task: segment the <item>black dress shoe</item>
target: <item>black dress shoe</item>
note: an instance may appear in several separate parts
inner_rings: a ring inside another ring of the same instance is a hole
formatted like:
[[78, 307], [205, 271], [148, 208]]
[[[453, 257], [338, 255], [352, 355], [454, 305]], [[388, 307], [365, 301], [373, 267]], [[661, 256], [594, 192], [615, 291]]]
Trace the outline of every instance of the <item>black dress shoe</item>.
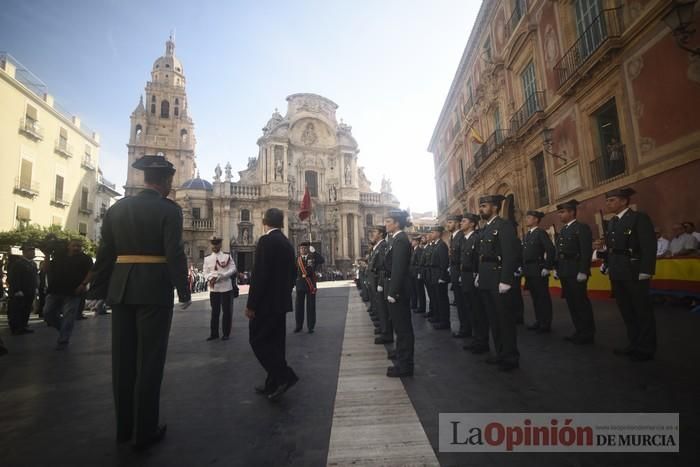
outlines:
[[538, 322], [534, 322], [526, 327], [526, 329], [531, 330], [537, 330], [541, 327], [540, 326]]
[[464, 338], [471, 337], [470, 335], [464, 332], [460, 331], [458, 332], [453, 332], [452, 335], [453, 338]]
[[650, 361], [654, 359], [654, 355], [652, 354], [647, 353], [643, 352], [635, 351], [629, 354], [629, 359], [634, 362], [641, 362]]
[[536, 334], [542, 334], [551, 333], [551, 327], [539, 327], [536, 331], [535, 330]]
[[592, 337], [580, 337], [580, 336], [573, 339], [572, 342], [577, 345], [589, 345], [594, 343], [594, 338]]
[[293, 386], [299, 381], [299, 378], [295, 375], [286, 382], [278, 386], [274, 391], [267, 395], [268, 399], [273, 402], [279, 400], [284, 393], [285, 393]]
[[219, 336], [211, 336], [207, 338], [206, 341], [210, 341], [219, 339]]
[[376, 338], [375, 339], [374, 343], [378, 345], [386, 344], [394, 342], [393, 341], [393, 339], [386, 337], [381, 336]]
[[162, 441], [165, 436], [167, 429], [167, 425], [160, 425], [153, 434], [144, 441], [136, 442], [133, 447], [134, 451], [138, 452], [147, 450], [154, 445]]
[[312, 334], [314, 333], [314, 329], [309, 329], [308, 332], [308, 334]]
[[612, 351], [616, 355], [624, 356], [628, 356], [635, 352], [634, 351], [632, 347], [628, 346], [629, 347], [621, 348], [617, 348]]
[[503, 371], [505, 372], [513, 370], [519, 368], [519, 362], [515, 361], [516, 362], [512, 362], [502, 361], [499, 365], [499, 371]]
[[221, 340], [227, 341], [225, 340], [229, 340], [230, 337], [226, 335], [227, 336], [223, 336], [222, 335]]
[[436, 330], [447, 330], [451, 329], [451, 326], [449, 324], [443, 323], [435, 323], [432, 327]]
[[298, 333], [303, 329], [299, 327], [300, 328], [296, 328], [292, 331], [295, 333]]
[[387, 377], [404, 377], [413, 376], [413, 369], [400, 369], [400, 368], [396, 366], [392, 366], [387, 369], [387, 374], [386, 372]]
[[273, 392], [274, 392], [275, 388], [265, 385], [257, 385], [259, 386], [254, 386], [254, 390], [256, 394], [263, 395], [267, 396]]

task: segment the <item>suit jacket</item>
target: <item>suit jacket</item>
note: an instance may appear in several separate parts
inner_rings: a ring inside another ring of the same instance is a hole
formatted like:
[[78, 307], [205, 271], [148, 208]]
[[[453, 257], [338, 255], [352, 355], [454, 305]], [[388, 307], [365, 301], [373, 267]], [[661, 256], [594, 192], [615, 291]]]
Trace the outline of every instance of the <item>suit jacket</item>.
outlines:
[[463, 235], [460, 247], [460, 272], [462, 281], [461, 286], [465, 290], [474, 288], [474, 274], [476, 274], [478, 270], [478, 245], [479, 235], [478, 231], [475, 231], [467, 238]]
[[36, 294], [38, 283], [38, 271], [35, 262], [24, 257], [18, 257], [12, 264], [9, 269], [7, 278], [9, 291], [9, 297], [13, 297], [16, 293], [21, 291], [26, 298], [31, 300]]
[[542, 228], [537, 228], [531, 232], [529, 230], [525, 235], [522, 244], [523, 268], [523, 275], [526, 277], [541, 277], [542, 268], [550, 270], [554, 268], [555, 254], [555, 247], [546, 232]]
[[464, 239], [464, 234], [460, 229], [452, 239], [450, 244], [449, 251], [450, 282], [454, 285], [458, 285], [461, 272], [460, 268], [461, 260], [461, 245]]
[[260, 237], [256, 247], [254, 264], [247, 303], [247, 307], [259, 314], [284, 313], [292, 310], [292, 300], [291, 296], [296, 277], [295, 253], [293, 247], [287, 238], [278, 228]]
[[652, 222], [647, 214], [630, 209], [620, 218], [609, 222], [606, 234], [607, 258], [606, 262], [611, 280], [637, 280], [639, 272], [651, 275], [655, 274], [656, 252], [656, 239]]
[[423, 252], [424, 248], [419, 245], [414, 249], [413, 249], [411, 258], [410, 267], [410, 273], [412, 278], [416, 279], [418, 275], [421, 271], [422, 266], [421, 265]]
[[433, 245], [430, 264], [430, 283], [434, 284], [438, 284], [440, 280], [446, 282], [450, 282], [450, 276], [448, 272], [449, 262], [449, 252], [446, 243], [440, 239]]
[[406, 233], [402, 231], [398, 231], [391, 239], [386, 251], [384, 264], [387, 272], [387, 295], [399, 300], [408, 298], [410, 289], [410, 277], [409, 270], [411, 255], [411, 244]]
[[[187, 263], [182, 241], [183, 221], [181, 208], [174, 202], [151, 189], [145, 189], [137, 195], [121, 199], [108, 209], [103, 220], [101, 242], [93, 270], [95, 274], [91, 291], [91, 298], [106, 298], [109, 304], [135, 304], [172, 306], [174, 301], [173, 287], [177, 289], [179, 300], [185, 302], [190, 300]], [[116, 263], [116, 258], [121, 255], [137, 255], [166, 256], [166, 264], [138, 264]]]
[[515, 228], [512, 223], [498, 216], [493, 221], [482, 229], [479, 238], [479, 288], [497, 290], [499, 282], [513, 286], [515, 282], [514, 274], [519, 264], [520, 252], [520, 245]]
[[385, 268], [385, 257], [388, 246], [388, 242], [386, 240], [382, 240], [376, 247], [371, 250], [368, 262], [368, 277], [371, 285], [375, 291], [378, 284], [384, 286], [386, 273]]
[[557, 255], [556, 266], [557, 273], [560, 278], [575, 278], [579, 272], [590, 276], [590, 271], [592, 256], [592, 233], [590, 227], [586, 224], [576, 221], [569, 226], [562, 228], [557, 238], [556, 245], [556, 251]]

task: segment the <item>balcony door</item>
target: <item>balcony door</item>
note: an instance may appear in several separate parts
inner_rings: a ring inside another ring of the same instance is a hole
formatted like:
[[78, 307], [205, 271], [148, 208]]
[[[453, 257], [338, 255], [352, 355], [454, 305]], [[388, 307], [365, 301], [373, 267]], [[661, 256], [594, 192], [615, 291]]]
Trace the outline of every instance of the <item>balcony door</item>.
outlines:
[[527, 110], [526, 119], [537, 111], [536, 92], [537, 89], [534, 62], [531, 61], [525, 68], [521, 74], [521, 78], [523, 90], [523, 97], [524, 95]]
[[583, 38], [580, 44], [580, 53], [582, 59], [588, 57], [600, 44], [605, 36], [605, 31], [604, 16], [601, 16], [602, 8], [602, 0], [575, 0], [576, 23], [578, 36]]

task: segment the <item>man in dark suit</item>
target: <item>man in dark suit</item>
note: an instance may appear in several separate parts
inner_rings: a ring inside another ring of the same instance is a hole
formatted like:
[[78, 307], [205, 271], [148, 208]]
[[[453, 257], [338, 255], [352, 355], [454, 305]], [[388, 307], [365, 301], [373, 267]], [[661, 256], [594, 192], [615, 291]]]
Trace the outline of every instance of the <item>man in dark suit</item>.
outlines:
[[636, 192], [630, 188], [622, 188], [605, 193], [607, 210], [615, 215], [609, 223], [606, 234], [607, 257], [602, 269], [609, 274], [613, 292], [627, 329], [629, 344], [624, 348], [614, 350], [616, 354], [628, 356], [632, 361], [645, 361], [653, 359], [656, 349], [656, 328], [652, 302], [649, 292], [651, 279], [655, 272], [656, 252], [656, 239], [653, 224], [647, 214], [632, 210], [629, 206], [631, 196]]
[[479, 239], [479, 264], [478, 273], [475, 283], [479, 289], [483, 305], [487, 311], [495, 347], [496, 355], [488, 358], [486, 363], [497, 364], [502, 371], [508, 371], [519, 367], [519, 352], [517, 346], [517, 317], [512, 305], [512, 287], [517, 286], [514, 275], [517, 265], [520, 247], [516, 232], [512, 223], [498, 216], [504, 198], [500, 195], [492, 195], [479, 198], [479, 210], [481, 218], [487, 220]]
[[21, 335], [35, 332], [29, 328], [28, 325], [29, 318], [36, 294], [38, 283], [38, 271], [36, 265], [33, 260], [35, 256], [35, 248], [33, 244], [26, 243], [21, 246], [22, 255], [13, 261], [8, 267], [8, 273], [7, 277], [8, 287], [8, 319], [9, 325], [12, 335]]
[[291, 296], [296, 277], [294, 248], [282, 231], [284, 215], [280, 209], [270, 208], [264, 213], [263, 224], [265, 234], [260, 237], [256, 247], [254, 264], [245, 314], [249, 321], [249, 337], [251, 346], [257, 358], [268, 374], [264, 385], [255, 387], [255, 391], [273, 401], [277, 400], [298, 381], [298, 377], [286, 362], [286, 313], [292, 310], [292, 301]]
[[394, 342], [393, 335], [393, 329], [386, 300], [385, 289], [386, 285], [385, 256], [387, 248], [386, 235], [386, 228], [383, 226], [374, 226], [370, 231], [372, 247], [369, 258], [368, 265], [368, 274], [369, 290], [372, 301], [372, 307], [375, 311], [379, 319], [378, 324], [379, 334], [375, 339], [375, 344], [380, 345]]
[[422, 275], [422, 258], [424, 251], [424, 245], [421, 237], [416, 237], [413, 241], [413, 250], [411, 260], [411, 274], [414, 285], [416, 298], [415, 307], [412, 311], [416, 313], [426, 313], [426, 294], [425, 287]]
[[136, 195], [119, 200], [106, 213], [103, 220], [102, 237], [94, 268], [92, 298], [105, 298], [112, 307], [112, 358], [113, 382], [117, 421], [117, 441], [124, 442], [134, 439], [134, 449], [142, 450], [162, 440], [167, 426], [158, 424], [160, 390], [173, 311], [174, 296], [173, 289], [177, 289], [179, 300], [185, 309], [191, 302], [187, 279], [187, 262], [182, 243], [183, 216], [181, 208], [167, 197], [171, 189], [175, 167], [162, 156], [146, 155], [134, 162], [131, 166], [144, 171], [145, 189]]
[[385, 291], [390, 315], [396, 337], [396, 349], [394, 354], [389, 356], [395, 358], [395, 364], [387, 369], [387, 377], [399, 377], [412, 376], [414, 368], [414, 337], [409, 299], [409, 292], [411, 248], [409, 239], [403, 229], [409, 226], [408, 212], [400, 210], [390, 210], [384, 221], [389, 238], [389, 243], [385, 257], [386, 284]]
[[592, 257], [592, 233], [590, 227], [576, 220], [578, 201], [574, 199], [567, 202], [557, 205], [559, 219], [565, 226], [560, 230], [556, 243], [557, 256], [556, 265], [556, 275], [561, 281], [562, 288], [572, 319], [576, 332], [564, 339], [580, 345], [592, 344], [594, 342], [595, 326], [592, 310], [592, 306], [587, 293], [587, 282], [590, 275], [590, 268]]
[[555, 252], [554, 245], [545, 231], [538, 226], [544, 216], [542, 212], [531, 210], [526, 213], [525, 224], [528, 229], [522, 242], [523, 272], [526, 283], [526, 287], [529, 291], [532, 299], [535, 317], [535, 322], [526, 328], [541, 333], [547, 333], [551, 332], [552, 312], [552, 303], [549, 288], [549, 273], [554, 268]]
[[316, 268], [318, 267], [316, 254], [309, 251], [310, 246], [310, 242], [302, 242], [299, 246], [299, 254], [296, 259], [296, 295], [295, 312], [296, 326], [293, 332], [297, 333], [301, 331], [304, 323], [305, 307], [306, 306], [307, 323], [308, 333], [313, 334], [316, 322], [316, 305], [317, 283]]
[[471, 322], [471, 327], [474, 338], [473, 342], [464, 345], [463, 349], [468, 350], [475, 354], [487, 353], [489, 349], [489, 326], [487, 313], [482, 304], [478, 288], [473, 284], [478, 271], [478, 253], [479, 233], [476, 229], [479, 221], [479, 216], [465, 211], [460, 225], [463, 236], [459, 252], [460, 256], [460, 275], [459, 279], [465, 303]]
[[459, 330], [451, 335], [456, 338], [472, 337], [471, 319], [469, 315], [469, 310], [465, 302], [460, 279], [461, 275], [461, 246], [464, 236], [461, 228], [462, 214], [454, 214], [447, 217], [447, 229], [451, 236], [449, 251], [449, 264], [450, 280], [454, 297], [454, 301], [457, 307], [459, 322]]
[[450, 322], [450, 308], [448, 292], [448, 286], [450, 279], [448, 270], [449, 266], [449, 251], [446, 243], [442, 240], [442, 236], [444, 229], [441, 225], [437, 225], [432, 228], [431, 235], [433, 240], [433, 244], [430, 262], [430, 277], [433, 290], [433, 297], [436, 301], [434, 310], [435, 316], [429, 319], [435, 330], [447, 330], [451, 329]]

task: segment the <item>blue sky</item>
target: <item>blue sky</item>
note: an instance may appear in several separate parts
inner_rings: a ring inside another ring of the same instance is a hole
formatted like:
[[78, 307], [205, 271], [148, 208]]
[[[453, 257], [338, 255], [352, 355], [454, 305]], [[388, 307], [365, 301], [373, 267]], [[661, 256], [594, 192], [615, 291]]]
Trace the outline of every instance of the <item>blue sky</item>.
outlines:
[[185, 67], [190, 114], [195, 122], [197, 162], [203, 178], [212, 179], [215, 164], [230, 162], [236, 171], [244, 169], [248, 157], [257, 155], [256, 139], [276, 106], [284, 115], [287, 95], [306, 91], [323, 95], [340, 105], [336, 114], [352, 126], [361, 151], [358, 159], [377, 190], [383, 174], [392, 179], [393, 190], [404, 206], [416, 211], [436, 209], [432, 159], [426, 149], [480, 5], [481, 0], [463, 0], [243, 1], [2, 0], [0, 15], [0, 49], [10, 53], [43, 80], [57, 100], [102, 135], [101, 162], [105, 176], [122, 186], [126, 176], [126, 145], [129, 133], [129, 117], [144, 90], [154, 60], [164, 53], [165, 42], [171, 30], [175, 31], [176, 53]]

